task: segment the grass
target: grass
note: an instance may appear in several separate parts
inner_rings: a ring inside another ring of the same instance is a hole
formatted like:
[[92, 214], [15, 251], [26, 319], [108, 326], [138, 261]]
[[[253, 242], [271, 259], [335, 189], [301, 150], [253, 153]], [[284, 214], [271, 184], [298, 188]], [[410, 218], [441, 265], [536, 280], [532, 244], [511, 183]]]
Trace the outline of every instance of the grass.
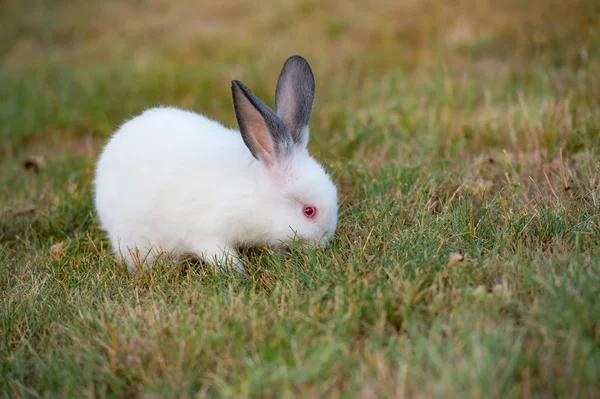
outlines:
[[[600, 396], [600, 10], [596, 1], [482, 1], [436, 2], [424, 0], [370, 2], [368, 7], [352, 2], [293, 0], [264, 4], [228, 1], [207, 5], [189, 1], [84, 2], [8, 1], [0, 16], [0, 146], [0, 396], [5, 397], [381, 397], [594, 397]], [[304, 54], [313, 67], [318, 85], [309, 148], [337, 180], [341, 199], [339, 228], [331, 247], [321, 250], [297, 247], [289, 259], [261, 249], [243, 252], [250, 276], [244, 278], [187, 261], [161, 264], [134, 277], [110, 257], [108, 243], [95, 221], [90, 188], [96, 156], [111, 132], [125, 119], [155, 104], [173, 104], [208, 114], [235, 126], [228, 81], [239, 78], [272, 104], [275, 79], [283, 61], [292, 53]], [[45, 158], [37, 173], [22, 166], [31, 155]], [[451, 262], [452, 253], [465, 253], [464, 261]]]

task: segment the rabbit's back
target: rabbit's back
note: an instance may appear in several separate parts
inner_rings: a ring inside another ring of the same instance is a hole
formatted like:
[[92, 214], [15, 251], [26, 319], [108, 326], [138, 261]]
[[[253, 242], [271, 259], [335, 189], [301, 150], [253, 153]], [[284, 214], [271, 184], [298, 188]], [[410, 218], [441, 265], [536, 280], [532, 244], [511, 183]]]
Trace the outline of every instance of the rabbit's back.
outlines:
[[[163, 159], [176, 160], [175, 164], [190, 159], [196, 164], [200, 161], [199, 155], [213, 159], [221, 159], [222, 155], [233, 158], [239, 157], [238, 150], [244, 159], [246, 151], [238, 131], [226, 128], [219, 123], [199, 114], [181, 109], [164, 107], [151, 109], [128, 121], [116, 132], [107, 145], [103, 156], [116, 156], [119, 162], [124, 162], [128, 159], [132, 162], [149, 162], [151, 166], [158, 160]], [[172, 162], [160, 162], [162, 166], [170, 165]], [[208, 158], [205, 162], [210, 166]]]

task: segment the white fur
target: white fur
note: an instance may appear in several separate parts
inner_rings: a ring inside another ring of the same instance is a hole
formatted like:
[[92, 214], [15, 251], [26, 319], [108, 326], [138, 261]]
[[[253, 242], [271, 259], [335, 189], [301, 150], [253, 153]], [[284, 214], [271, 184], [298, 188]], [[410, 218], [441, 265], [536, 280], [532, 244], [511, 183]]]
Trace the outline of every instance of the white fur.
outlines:
[[[174, 108], [154, 108], [127, 122], [117, 130], [104, 149], [97, 163], [95, 183], [95, 204], [102, 228], [107, 232], [115, 255], [126, 262], [132, 271], [140, 260], [152, 264], [160, 250], [175, 255], [190, 253], [211, 262], [233, 261], [236, 267], [243, 269], [235, 250], [238, 246], [269, 246], [276, 247], [295, 238], [324, 245], [333, 237], [337, 222], [337, 199], [336, 188], [325, 171], [309, 154], [304, 142], [275, 167], [269, 168], [254, 158], [244, 143], [240, 133], [198, 114]], [[317, 218], [312, 220], [305, 218], [302, 212], [303, 204], [315, 205], [319, 211]]]

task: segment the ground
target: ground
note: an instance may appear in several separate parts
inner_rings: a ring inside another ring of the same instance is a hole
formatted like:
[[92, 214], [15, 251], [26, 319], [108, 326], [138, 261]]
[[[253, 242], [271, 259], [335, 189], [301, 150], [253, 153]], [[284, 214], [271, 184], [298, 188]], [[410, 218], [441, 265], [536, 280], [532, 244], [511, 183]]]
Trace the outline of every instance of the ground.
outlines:
[[[325, 1], [307, 0], [212, 2], [150, 0], [101, 2], [5, 0], [0, 13], [0, 339], [0, 397], [367, 397], [600, 397], [600, 2], [593, 0], [480, 1]], [[94, 162], [106, 138], [128, 117], [160, 103], [198, 110], [235, 127], [229, 81], [239, 78], [271, 105], [278, 71], [286, 58], [294, 52], [305, 56], [313, 67], [317, 85], [309, 148], [336, 179], [340, 200], [339, 227], [332, 245], [326, 249], [294, 248], [289, 258], [260, 248], [242, 253], [250, 274], [246, 277], [213, 269], [193, 261], [167, 262], [133, 277], [111, 257], [108, 242], [98, 226], [91, 199]]]

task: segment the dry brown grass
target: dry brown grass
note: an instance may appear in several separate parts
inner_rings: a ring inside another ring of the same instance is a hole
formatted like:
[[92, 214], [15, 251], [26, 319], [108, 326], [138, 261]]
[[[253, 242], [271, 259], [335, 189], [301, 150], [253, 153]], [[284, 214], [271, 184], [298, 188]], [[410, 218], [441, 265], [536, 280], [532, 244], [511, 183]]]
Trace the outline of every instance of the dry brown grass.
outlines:
[[[279, 61], [280, 55], [293, 51], [311, 58], [326, 59], [327, 72], [355, 65], [367, 65], [375, 69], [399, 63], [403, 65], [425, 66], [443, 59], [458, 68], [467, 67], [494, 73], [506, 71], [508, 61], [527, 60], [537, 51], [557, 50], [560, 62], [578, 62], [590, 56], [590, 46], [598, 37], [598, 5], [592, 0], [579, 0], [567, 3], [557, 0], [546, 1], [543, 8], [537, 3], [526, 4], [516, 1], [465, 0], [455, 1], [412, 0], [406, 1], [377, 0], [369, 3], [354, 1], [283, 0], [275, 3], [266, 1], [230, 0], [216, 2], [146, 0], [122, 2], [110, 1], [97, 2], [71, 1], [24, 10], [29, 4], [10, 1], [4, 22], [17, 28], [10, 33], [21, 32], [11, 43], [5, 43], [5, 62], [16, 67], [52, 55], [78, 62], [96, 62], [109, 54], [133, 57], [138, 63], [151, 62], [159, 46], [182, 57], [200, 57], [242, 51], [271, 62]], [[478, 59], [476, 63], [466, 63], [472, 56]]]

